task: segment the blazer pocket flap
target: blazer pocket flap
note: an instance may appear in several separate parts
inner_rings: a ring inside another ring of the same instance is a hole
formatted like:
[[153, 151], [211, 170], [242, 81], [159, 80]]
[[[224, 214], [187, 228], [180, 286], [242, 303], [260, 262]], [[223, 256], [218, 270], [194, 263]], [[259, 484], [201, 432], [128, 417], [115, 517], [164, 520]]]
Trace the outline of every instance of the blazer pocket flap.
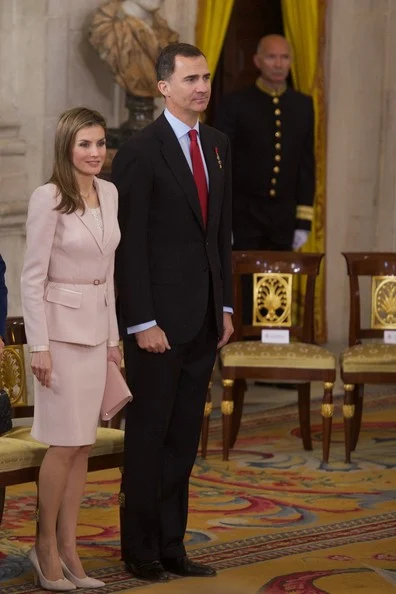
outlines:
[[154, 284], [178, 284], [182, 282], [182, 270], [179, 268], [168, 266], [159, 266], [153, 268], [150, 273], [151, 282]]
[[80, 308], [82, 300], [82, 293], [68, 289], [61, 288], [57, 287], [49, 287], [46, 295], [45, 300], [49, 302], [66, 306], [72, 308]]

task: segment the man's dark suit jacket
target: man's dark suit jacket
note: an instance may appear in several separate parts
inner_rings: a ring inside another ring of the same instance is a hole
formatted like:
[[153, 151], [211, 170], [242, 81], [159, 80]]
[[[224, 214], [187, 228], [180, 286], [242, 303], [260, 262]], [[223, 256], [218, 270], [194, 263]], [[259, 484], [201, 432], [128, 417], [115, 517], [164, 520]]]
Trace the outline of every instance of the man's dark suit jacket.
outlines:
[[0, 336], [4, 338], [5, 330], [5, 325], [7, 314], [7, 290], [5, 282], [5, 276], [6, 266], [4, 260], [0, 255]]
[[313, 212], [312, 208], [315, 189], [314, 126], [314, 115], [312, 98], [288, 87], [277, 99], [255, 86], [226, 95], [220, 105], [215, 125], [229, 137], [231, 144], [233, 164], [233, 198], [234, 218], [247, 209], [257, 220], [265, 223], [270, 222], [276, 235], [289, 220], [291, 237], [295, 228], [310, 230]]
[[170, 344], [183, 344], [193, 339], [201, 328], [208, 309], [209, 295], [213, 296], [218, 335], [223, 333], [223, 306], [232, 307], [231, 264], [231, 167], [229, 142], [225, 135], [211, 127], [200, 124], [200, 139], [209, 175], [208, 223], [204, 229], [198, 196], [192, 173], [172, 128], [163, 115], [122, 146], [114, 159], [112, 179], [119, 190], [119, 219], [121, 231], [121, 240], [116, 256], [116, 281], [120, 305], [121, 331], [125, 335], [126, 328], [154, 320], [165, 331]]

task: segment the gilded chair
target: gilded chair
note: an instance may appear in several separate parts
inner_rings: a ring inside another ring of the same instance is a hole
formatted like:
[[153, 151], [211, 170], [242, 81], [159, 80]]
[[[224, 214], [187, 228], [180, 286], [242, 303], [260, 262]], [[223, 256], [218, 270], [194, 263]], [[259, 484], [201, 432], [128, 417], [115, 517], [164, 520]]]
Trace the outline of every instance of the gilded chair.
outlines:
[[[40, 465], [46, 451], [47, 446], [36, 441], [30, 436], [30, 425], [15, 426], [6, 433], [0, 436], [0, 525], [2, 519], [5, 497], [5, 491], [7, 486], [37, 481]], [[6, 389], [10, 397], [14, 419], [25, 419], [33, 416], [33, 406], [28, 404], [27, 399], [24, 347], [26, 340], [23, 319], [19, 317], [7, 319], [4, 354], [0, 362], [0, 385]], [[123, 466], [123, 449], [124, 433], [120, 428], [98, 427], [97, 434], [97, 440], [90, 453], [88, 464], [88, 471], [94, 471]]]
[[[343, 408], [345, 441], [345, 459], [348, 464], [351, 460], [351, 453], [357, 446], [361, 425], [363, 408], [364, 384], [383, 384], [396, 383], [396, 344], [388, 344], [384, 342], [384, 331], [393, 331], [396, 339], [396, 253], [392, 252], [386, 253], [358, 252], [360, 253], [342, 253], [346, 261], [350, 293], [349, 340], [349, 348], [342, 352], [340, 358], [340, 367], [341, 377], [344, 384], [344, 404]], [[363, 307], [361, 296], [365, 293], [364, 289], [371, 294], [369, 313], [370, 321], [362, 325]], [[369, 278], [369, 283], [364, 284], [363, 277]]]
[[[233, 256], [234, 325], [235, 330], [231, 342], [221, 349], [223, 396], [221, 407], [223, 423], [223, 460], [228, 460], [230, 447], [234, 445], [240, 425], [247, 379], [298, 382], [298, 403], [300, 430], [305, 450], [312, 450], [310, 423], [310, 382], [321, 381], [325, 384], [321, 410], [323, 421], [323, 461], [328, 463], [333, 407], [332, 392], [336, 374], [336, 360], [333, 354], [314, 343], [314, 303], [315, 281], [318, 274], [323, 254], [308, 254], [289, 252], [249, 251], [234, 251]], [[293, 323], [292, 316], [293, 281], [299, 275], [306, 283], [305, 301], [301, 323]], [[244, 324], [242, 315], [243, 307], [242, 299], [245, 292], [242, 287], [244, 277], [253, 277], [253, 319], [250, 325]], [[283, 329], [289, 330], [291, 341], [286, 344], [270, 344], [248, 338], [255, 337], [260, 338], [262, 329], [278, 330]]]

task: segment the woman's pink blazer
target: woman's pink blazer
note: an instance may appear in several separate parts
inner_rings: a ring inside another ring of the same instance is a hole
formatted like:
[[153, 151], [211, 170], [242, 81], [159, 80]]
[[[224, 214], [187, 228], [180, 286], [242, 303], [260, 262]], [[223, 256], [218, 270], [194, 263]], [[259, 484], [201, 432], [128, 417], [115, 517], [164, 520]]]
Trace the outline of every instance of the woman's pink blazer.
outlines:
[[105, 341], [115, 344], [119, 338], [115, 309], [114, 283], [113, 279], [115, 250], [119, 242], [120, 234], [117, 218], [118, 196], [115, 186], [111, 183], [95, 177], [94, 181], [99, 197], [104, 227], [103, 238], [88, 208], [84, 214], [80, 211], [70, 214], [63, 214], [53, 209], [59, 201], [54, 184], [47, 184], [36, 189], [30, 199], [26, 226], [27, 232], [27, 244], [21, 280], [23, 314], [27, 339], [29, 346], [45, 346], [52, 340], [95, 346]]

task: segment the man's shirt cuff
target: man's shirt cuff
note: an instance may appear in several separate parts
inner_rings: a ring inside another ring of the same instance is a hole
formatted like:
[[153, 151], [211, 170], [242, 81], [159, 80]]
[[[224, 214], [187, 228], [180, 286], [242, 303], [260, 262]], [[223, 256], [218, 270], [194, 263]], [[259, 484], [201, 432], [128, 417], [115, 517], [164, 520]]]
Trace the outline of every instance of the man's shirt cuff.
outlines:
[[[134, 334], [148, 329], [157, 325], [156, 319], [152, 321], [141, 324], [133, 326], [127, 328], [127, 334]], [[233, 308], [229, 307], [225, 307], [224, 306], [223, 311], [227, 313], [233, 314]]]
[[157, 325], [156, 319], [148, 322], [132, 326], [127, 328], [127, 334], [134, 334], [148, 329]]

